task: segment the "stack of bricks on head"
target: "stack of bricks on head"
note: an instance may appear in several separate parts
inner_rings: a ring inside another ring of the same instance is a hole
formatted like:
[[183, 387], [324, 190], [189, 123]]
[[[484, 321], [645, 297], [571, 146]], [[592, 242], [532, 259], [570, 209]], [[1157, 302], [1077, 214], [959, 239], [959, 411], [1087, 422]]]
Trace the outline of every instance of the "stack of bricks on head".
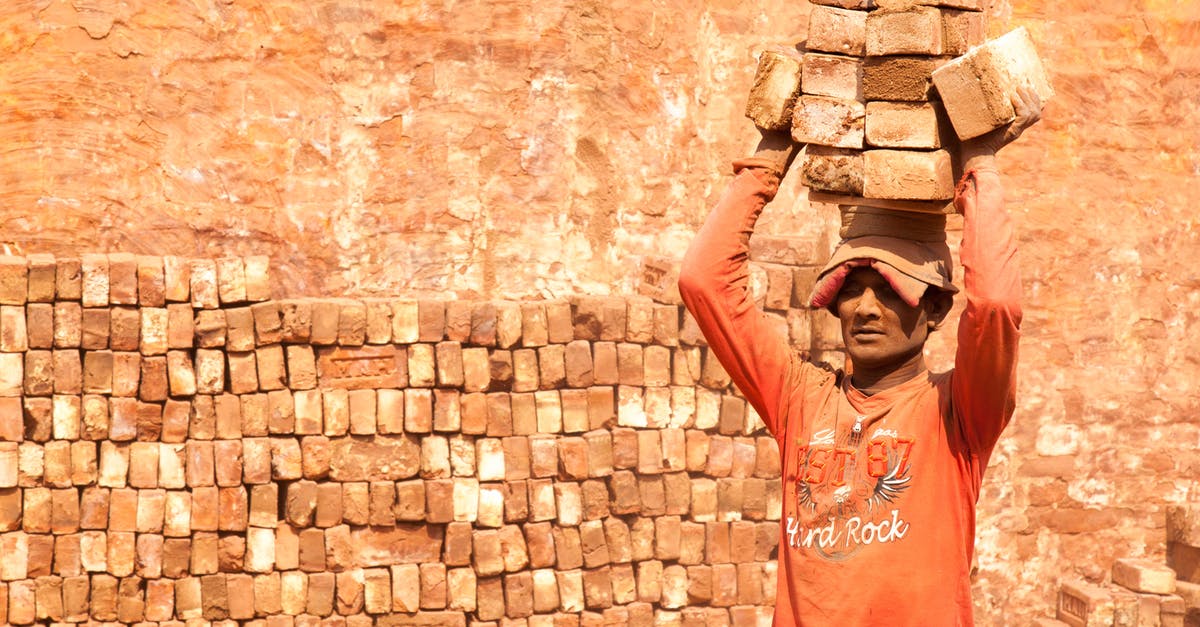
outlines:
[[793, 49], [768, 49], [762, 53], [745, 114], [760, 128], [779, 131], [789, 129], [794, 140], [808, 145], [801, 175], [814, 200], [848, 206], [864, 206], [929, 213], [950, 213], [956, 180], [951, 146], [955, 133], [960, 140], [978, 136], [1015, 120], [1011, 97], [1021, 85], [1031, 86], [1043, 102], [1054, 95], [1028, 34], [1022, 27], [985, 44], [985, 17], [979, 0], [815, 0], [803, 54]]
[[[112, 254], [0, 256], [0, 625], [72, 623], [298, 627], [310, 625], [414, 625], [450, 627], [572, 627], [608, 625], [763, 625], [772, 617], [782, 494], [778, 447], [705, 345], [695, 321], [684, 312], [665, 263], [644, 296], [586, 296], [550, 301], [463, 300], [428, 298], [273, 298], [267, 258], [185, 259]], [[753, 256], [773, 261], [767, 308], [797, 316], [793, 328], [810, 329], [791, 292], [793, 263], [812, 257], [760, 237]]]
[[1167, 541], [1166, 564], [1145, 558], [1126, 558], [1116, 560], [1112, 566], [1110, 583], [1096, 584], [1074, 579], [1062, 582], [1058, 594], [1055, 618], [1036, 618], [1032, 627], [1200, 627], [1200, 504], [1169, 506], [1166, 515], [1166, 531]]

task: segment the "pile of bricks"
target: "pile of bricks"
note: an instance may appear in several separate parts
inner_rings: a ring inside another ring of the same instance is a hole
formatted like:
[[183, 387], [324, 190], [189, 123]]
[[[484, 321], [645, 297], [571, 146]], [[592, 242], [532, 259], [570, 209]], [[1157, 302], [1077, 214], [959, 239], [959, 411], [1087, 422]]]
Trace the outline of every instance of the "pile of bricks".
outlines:
[[1167, 513], [1167, 565], [1148, 559], [1129, 558], [1116, 560], [1111, 570], [1111, 584], [1099, 585], [1080, 580], [1067, 581], [1061, 585], [1058, 595], [1056, 618], [1039, 618], [1034, 621], [1034, 627], [1200, 627], [1200, 506], [1172, 506]]
[[1019, 85], [1032, 84], [1043, 99], [1053, 95], [1036, 54], [1023, 28], [978, 48], [984, 42], [985, 24], [979, 0], [814, 0], [803, 54], [792, 49], [763, 51], [746, 113], [761, 129], [790, 130], [793, 140], [808, 145], [801, 176], [816, 200], [844, 205], [863, 205], [920, 212], [946, 212], [955, 187], [955, 165], [948, 149], [956, 138], [974, 137], [1015, 119], [1010, 97]]
[[[0, 625], [66, 622], [315, 625], [369, 624], [515, 626], [630, 624], [769, 624], [774, 598], [781, 488], [778, 447], [709, 353], [693, 321], [670, 299], [599, 297], [524, 303], [389, 299], [272, 299], [265, 258], [195, 260], [111, 254], [68, 259], [39, 256], [0, 259]], [[815, 252], [785, 238], [758, 238], [757, 298], [778, 308], [781, 326], [812, 333], [811, 312], [793, 310], [793, 274], [813, 271], [781, 262], [812, 264]]]

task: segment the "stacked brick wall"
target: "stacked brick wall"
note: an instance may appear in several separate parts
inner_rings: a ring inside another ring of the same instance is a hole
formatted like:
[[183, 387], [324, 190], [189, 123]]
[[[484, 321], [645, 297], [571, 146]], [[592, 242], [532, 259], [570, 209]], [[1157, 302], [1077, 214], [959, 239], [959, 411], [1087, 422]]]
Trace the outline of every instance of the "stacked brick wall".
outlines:
[[[35, 255], [0, 260], [0, 623], [84, 622], [261, 621], [271, 624], [565, 625], [586, 624], [770, 624], [781, 491], [778, 447], [707, 350], [693, 322], [671, 294], [670, 265], [646, 265], [644, 290], [658, 297], [580, 297], [571, 301], [489, 302], [393, 299], [267, 299], [271, 286], [265, 257], [195, 260], [112, 254], [66, 259]], [[754, 293], [805, 350], [823, 325], [794, 305], [794, 274], [812, 272], [792, 239], [757, 238]]]

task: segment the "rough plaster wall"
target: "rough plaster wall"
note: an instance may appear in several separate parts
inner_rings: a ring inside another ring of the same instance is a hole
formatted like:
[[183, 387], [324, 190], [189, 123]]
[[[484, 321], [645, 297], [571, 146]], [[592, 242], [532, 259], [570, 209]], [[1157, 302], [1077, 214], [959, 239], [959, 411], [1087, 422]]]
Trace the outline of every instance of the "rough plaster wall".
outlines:
[[[269, 254], [280, 278], [276, 296], [411, 293], [527, 298], [629, 291], [638, 258], [647, 253], [679, 255], [726, 180], [726, 163], [752, 143], [753, 132], [740, 113], [758, 45], [794, 40], [805, 31], [807, 5], [799, 3], [555, 2], [308, 2], [9, 0], [0, 11], [0, 238], [28, 252], [107, 250], [186, 255]], [[1198, 360], [1197, 306], [1200, 302], [1195, 180], [1200, 168], [1200, 17], [1192, 0], [995, 1], [990, 11], [992, 36], [1024, 24], [1037, 41], [1058, 92], [1042, 123], [1003, 155], [1002, 164], [1021, 238], [1027, 300], [1017, 418], [998, 448], [981, 498], [977, 598], [980, 624], [1008, 624], [1050, 606], [1056, 579], [1076, 573], [1102, 579], [1114, 556], [1162, 553], [1162, 505], [1200, 497]], [[803, 214], [803, 191], [793, 182], [764, 217], [763, 231], [822, 237], [830, 216]], [[944, 338], [930, 348], [935, 363], [949, 363]]]

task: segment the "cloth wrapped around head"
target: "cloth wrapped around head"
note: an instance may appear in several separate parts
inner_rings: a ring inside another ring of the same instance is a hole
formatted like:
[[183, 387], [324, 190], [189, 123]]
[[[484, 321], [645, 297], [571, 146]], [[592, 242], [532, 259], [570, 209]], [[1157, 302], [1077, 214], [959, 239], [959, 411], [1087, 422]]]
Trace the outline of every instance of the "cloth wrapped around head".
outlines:
[[959, 290], [952, 284], [953, 262], [945, 235], [945, 216], [941, 214], [908, 213], [862, 206], [842, 208], [842, 240], [819, 275], [810, 298], [810, 307], [815, 309], [827, 307], [833, 304], [848, 274], [856, 267], [870, 267], [882, 275], [901, 299], [911, 306], [917, 306], [929, 286], [955, 294]]

